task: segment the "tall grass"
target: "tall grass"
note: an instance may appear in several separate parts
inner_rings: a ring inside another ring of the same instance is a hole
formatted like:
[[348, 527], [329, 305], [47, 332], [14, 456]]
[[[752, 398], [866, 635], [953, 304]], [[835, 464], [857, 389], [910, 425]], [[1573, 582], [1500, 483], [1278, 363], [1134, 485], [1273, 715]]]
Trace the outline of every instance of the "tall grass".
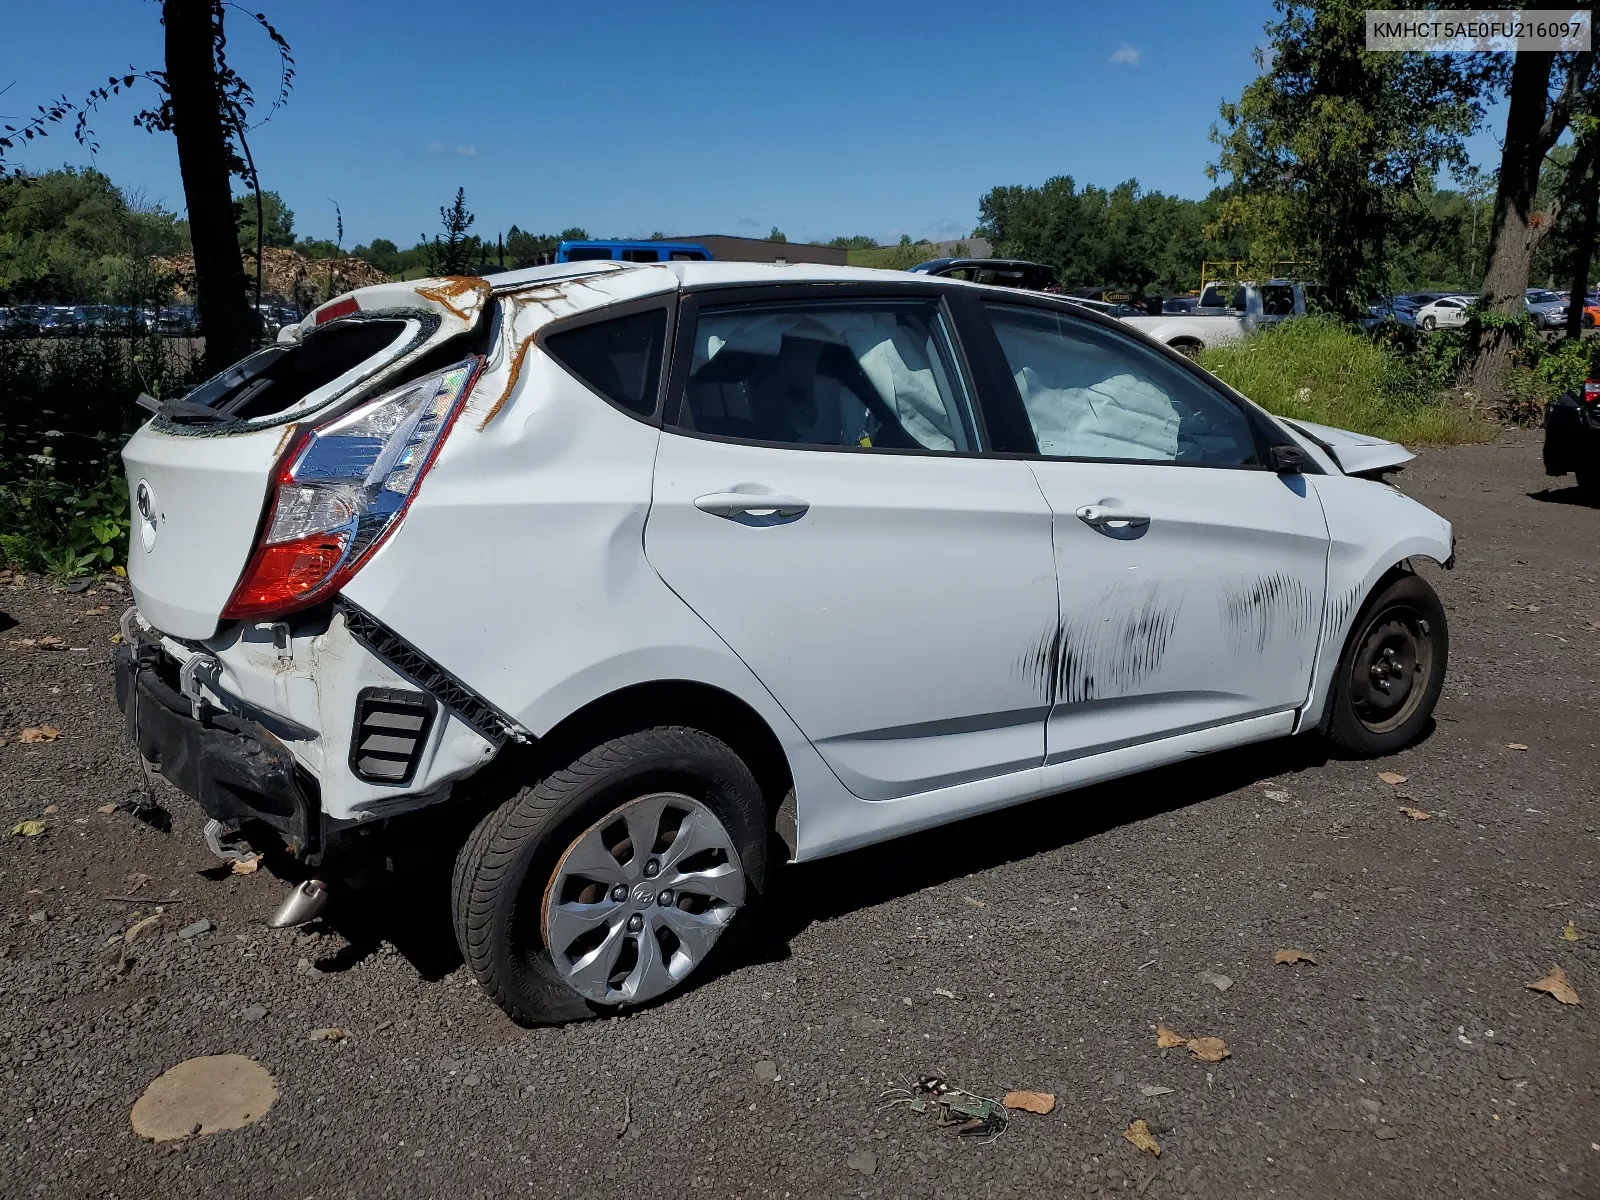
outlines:
[[1275, 414], [1334, 426], [1415, 446], [1447, 445], [1490, 440], [1496, 428], [1486, 415], [1450, 401], [1429, 358], [1376, 342], [1360, 330], [1321, 318], [1307, 316], [1265, 330], [1238, 343], [1207, 348], [1200, 355], [1201, 364], [1238, 391]]
[[153, 337], [120, 337], [107, 334], [60, 340], [0, 339], [0, 564], [42, 570], [63, 579], [125, 561], [129, 518], [127, 491], [121, 469], [120, 447], [147, 414], [134, 403], [141, 390], [165, 396], [186, 390], [199, 376], [197, 347]]

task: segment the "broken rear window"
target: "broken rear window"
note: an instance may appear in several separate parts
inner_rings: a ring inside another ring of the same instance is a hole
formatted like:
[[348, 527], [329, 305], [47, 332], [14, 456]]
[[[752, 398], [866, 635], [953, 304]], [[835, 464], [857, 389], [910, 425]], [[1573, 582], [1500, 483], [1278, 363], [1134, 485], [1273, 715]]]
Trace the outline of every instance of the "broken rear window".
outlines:
[[186, 404], [204, 407], [234, 420], [249, 420], [279, 413], [396, 342], [405, 332], [406, 322], [397, 320], [365, 320], [334, 323], [303, 336], [299, 343], [272, 345], [252, 354], [201, 385], [185, 398]]

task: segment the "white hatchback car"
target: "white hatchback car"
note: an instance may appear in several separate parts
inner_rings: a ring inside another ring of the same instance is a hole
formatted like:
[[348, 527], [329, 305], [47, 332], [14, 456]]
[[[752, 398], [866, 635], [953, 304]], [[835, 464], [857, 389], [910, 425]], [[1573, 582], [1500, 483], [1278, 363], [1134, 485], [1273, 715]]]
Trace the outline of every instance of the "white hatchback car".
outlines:
[[1446, 296], [1424, 305], [1414, 313], [1415, 325], [1430, 332], [1436, 328], [1458, 328], [1466, 323], [1468, 311], [1475, 301], [1475, 297], [1461, 296]]
[[269, 830], [324, 879], [433, 816], [435, 832], [463, 817], [454, 880], [455, 927], [464, 957], [487, 991], [519, 1021], [563, 1021], [651, 1001], [679, 986], [727, 948], [767, 887], [771, 849], [801, 861], [1226, 747], [1318, 731], [1356, 755], [1392, 752], [1422, 733], [1443, 684], [1448, 643], [1445, 612], [1411, 560], [1453, 561], [1449, 523], [1372, 477], [1411, 457], [1396, 444], [1272, 418], [1199, 368], [1118, 323], [1046, 295], [887, 272], [796, 265], [575, 263], [496, 276], [371, 286], [323, 306], [269, 347], [160, 411], [124, 448], [135, 520], [118, 694], [138, 749], [211, 816], [209, 841]]

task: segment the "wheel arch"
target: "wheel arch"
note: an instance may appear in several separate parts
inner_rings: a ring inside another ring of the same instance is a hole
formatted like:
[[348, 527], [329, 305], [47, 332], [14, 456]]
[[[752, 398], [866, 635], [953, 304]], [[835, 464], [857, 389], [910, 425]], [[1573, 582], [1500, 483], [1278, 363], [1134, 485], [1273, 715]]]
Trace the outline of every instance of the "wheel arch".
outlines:
[[696, 680], [678, 679], [643, 682], [626, 686], [593, 699], [562, 719], [538, 739], [537, 754], [544, 762], [564, 762], [613, 737], [662, 725], [681, 725], [698, 729], [726, 743], [750, 768], [760, 786], [773, 821], [794, 783], [793, 770], [782, 742], [765, 718], [744, 700], [724, 689]]

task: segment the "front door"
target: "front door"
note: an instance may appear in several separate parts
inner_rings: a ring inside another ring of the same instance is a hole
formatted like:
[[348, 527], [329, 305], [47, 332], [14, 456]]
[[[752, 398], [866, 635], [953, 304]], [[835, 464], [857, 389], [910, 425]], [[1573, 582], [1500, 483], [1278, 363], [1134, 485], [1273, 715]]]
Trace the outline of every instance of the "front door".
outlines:
[[1037, 439], [1039, 454], [1031, 463], [1054, 514], [1054, 546], [1060, 586], [1061, 634], [1050, 655], [1054, 702], [1047, 729], [1047, 759], [1053, 762], [1256, 716], [1293, 711], [1306, 701], [1321, 624], [1328, 538], [1319, 499], [1299, 474], [1280, 475], [1262, 465], [1269, 426], [1219, 390], [1132, 337], [1052, 307], [991, 303], [984, 305], [1012, 384]]
[[969, 387], [938, 293], [816, 301], [692, 296], [685, 303], [666, 428], [660, 443], [644, 550], [659, 574], [753, 670], [853, 794], [879, 801], [1041, 764], [1048, 702], [1030, 669], [1030, 656], [1055, 634], [1057, 603], [1050, 511], [1025, 461], [981, 458]]

